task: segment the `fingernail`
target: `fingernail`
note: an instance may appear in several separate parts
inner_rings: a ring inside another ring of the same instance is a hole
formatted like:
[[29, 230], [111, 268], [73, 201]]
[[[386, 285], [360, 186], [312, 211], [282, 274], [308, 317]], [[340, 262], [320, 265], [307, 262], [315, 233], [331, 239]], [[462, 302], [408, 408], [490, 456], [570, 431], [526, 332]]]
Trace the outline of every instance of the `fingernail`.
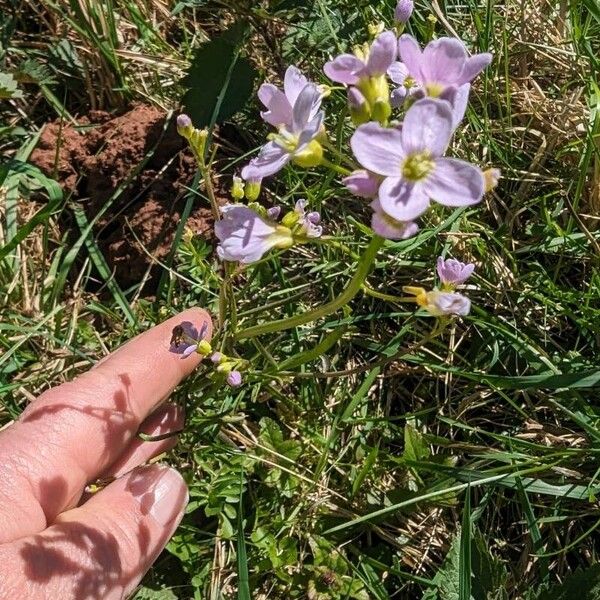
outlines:
[[171, 524], [175, 521], [180, 520], [189, 498], [187, 487], [181, 475], [174, 469], [166, 467], [159, 467], [160, 471], [154, 488], [151, 493], [152, 495], [152, 502], [149, 508], [149, 512], [156, 521], [164, 526]]

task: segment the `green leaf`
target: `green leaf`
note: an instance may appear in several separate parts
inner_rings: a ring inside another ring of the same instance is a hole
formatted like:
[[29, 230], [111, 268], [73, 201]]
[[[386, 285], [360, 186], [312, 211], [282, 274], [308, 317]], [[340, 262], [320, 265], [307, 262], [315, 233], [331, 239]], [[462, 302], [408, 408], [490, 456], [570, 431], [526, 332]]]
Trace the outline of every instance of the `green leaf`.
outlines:
[[244, 483], [243, 472], [240, 473], [240, 489], [239, 502], [237, 508], [237, 561], [238, 583], [238, 600], [251, 600], [251, 596], [249, 584], [248, 564], [247, 559], [245, 539], [243, 513], [243, 487]]
[[570, 600], [577, 598], [588, 600], [596, 600], [600, 599], [600, 564], [596, 564], [589, 568], [578, 572], [566, 578], [562, 584], [553, 587], [537, 596], [537, 600]]
[[458, 600], [459, 596], [459, 579], [460, 557], [460, 535], [456, 535], [453, 539], [450, 548], [442, 566], [435, 576], [433, 580], [436, 587], [427, 590], [422, 596], [422, 600]]
[[147, 587], [141, 587], [135, 594], [132, 598], [132, 600], [177, 600], [177, 596], [172, 590], [168, 589], [155, 590]]
[[0, 99], [22, 98], [22, 92], [17, 87], [17, 82], [12, 74], [8, 73], [0, 72]]
[[252, 94], [256, 71], [247, 58], [240, 55], [241, 49], [246, 39], [248, 27], [241, 23], [236, 23], [221, 36], [201, 46], [196, 52], [183, 83], [187, 90], [183, 99], [185, 110], [197, 127], [211, 126], [228, 118], [243, 108]]

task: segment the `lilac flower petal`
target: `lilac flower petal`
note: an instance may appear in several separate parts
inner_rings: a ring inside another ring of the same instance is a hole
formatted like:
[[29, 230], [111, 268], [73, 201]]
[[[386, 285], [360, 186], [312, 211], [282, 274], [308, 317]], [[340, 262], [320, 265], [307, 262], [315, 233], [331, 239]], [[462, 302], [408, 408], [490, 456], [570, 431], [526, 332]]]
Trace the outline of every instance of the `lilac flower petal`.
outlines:
[[189, 356], [196, 351], [197, 347], [196, 343], [195, 345], [190, 345], [186, 347], [182, 353], [182, 358], [184, 358]]
[[402, 144], [407, 154], [429, 151], [434, 157], [443, 155], [449, 143], [453, 130], [453, 117], [450, 103], [443, 100], [426, 98], [414, 103], [406, 113], [402, 130]]
[[316, 225], [321, 222], [321, 216], [319, 212], [315, 211], [310, 211], [312, 212], [307, 213], [306, 218], [311, 224]]
[[279, 218], [280, 215], [282, 210], [281, 206], [275, 206], [268, 209], [267, 212], [268, 217], [275, 221]]
[[210, 359], [214, 364], [219, 364], [223, 358], [224, 356], [222, 353], [217, 351], [213, 353]]
[[285, 95], [292, 106], [294, 105], [300, 93], [308, 83], [308, 79], [304, 76], [298, 68], [292, 65], [287, 68], [284, 78], [284, 89]]
[[471, 276], [475, 269], [475, 265], [472, 263], [463, 263], [455, 259], [447, 259], [445, 260], [441, 257], [439, 257], [436, 266], [438, 275], [442, 284], [458, 285], [462, 284]]
[[365, 97], [359, 89], [353, 86], [348, 88], [347, 96], [348, 102], [349, 107], [356, 110], [361, 109], [365, 105], [366, 101]]
[[235, 387], [237, 387], [241, 385], [242, 381], [242, 376], [240, 372], [236, 370], [233, 370], [228, 374], [227, 378], [227, 382], [230, 386]]
[[428, 306], [426, 308], [433, 316], [452, 315], [456, 315], [465, 316], [469, 314], [471, 306], [470, 299], [461, 294], [453, 292], [446, 292], [435, 290], [427, 293]]
[[391, 31], [383, 31], [375, 40], [371, 46], [366, 66], [366, 74], [372, 77], [384, 75], [392, 63], [396, 59], [397, 51], [397, 42], [396, 35]]
[[449, 101], [452, 107], [453, 121], [453, 128], [455, 129], [460, 123], [464, 117], [468, 104], [471, 85], [467, 83], [457, 88], [453, 86], [450, 87], [445, 90], [440, 97]]
[[266, 177], [274, 174], [283, 168], [287, 162], [291, 159], [290, 155], [278, 145], [273, 142], [269, 142], [262, 147], [258, 156], [250, 161], [250, 163], [243, 168], [241, 174], [243, 179], [248, 180], [260, 180]]
[[381, 180], [375, 175], [365, 170], [357, 170], [342, 180], [343, 183], [351, 193], [357, 196], [367, 198], [374, 198], [377, 194]]
[[402, 86], [391, 91], [390, 97], [390, 102], [393, 108], [397, 108], [403, 105], [408, 95], [408, 91], [406, 87]]
[[333, 60], [327, 62], [324, 66], [324, 73], [332, 80], [336, 82], [349, 85], [353, 85], [357, 84], [365, 67], [364, 63], [354, 55], [348, 54], [343, 54], [338, 56]]
[[298, 137], [297, 147], [295, 152], [300, 152], [312, 141], [318, 136], [322, 128], [324, 117], [323, 111], [320, 111], [303, 129]]
[[404, 34], [399, 38], [398, 45], [400, 59], [406, 66], [411, 76], [419, 83], [423, 83], [423, 77], [421, 68], [423, 59], [423, 55], [420, 46], [414, 37], [408, 34]]
[[452, 207], [473, 205], [481, 201], [484, 193], [484, 179], [481, 169], [462, 160], [447, 158], [438, 158], [433, 172], [423, 181], [423, 185], [429, 197], [441, 204]]
[[261, 85], [258, 92], [258, 96], [260, 100], [268, 110], [260, 112], [262, 119], [275, 127], [291, 124], [292, 106], [284, 93], [275, 86], [271, 84], [266, 83]]
[[390, 66], [387, 71], [388, 75], [393, 82], [400, 85], [404, 85], [405, 80], [409, 75], [408, 69], [405, 64], [399, 61], [394, 61]]
[[465, 63], [467, 59], [467, 52], [464, 44], [459, 40], [455, 38], [443, 37], [428, 44], [423, 51], [423, 59], [421, 71], [427, 83], [452, 84], [459, 83], [464, 83], [461, 79]]
[[360, 164], [367, 169], [378, 174], [391, 177], [399, 176], [405, 155], [402, 144], [402, 134], [399, 130], [392, 128], [384, 128], [376, 122], [370, 122], [358, 127], [350, 142], [354, 155]]
[[459, 83], [465, 84], [470, 82], [486, 68], [491, 62], [493, 58], [492, 54], [488, 53], [480, 53], [468, 58], [465, 63]]
[[305, 129], [311, 120], [314, 120], [314, 116], [320, 107], [321, 101], [321, 94], [314, 84], [308, 83], [300, 93], [293, 107], [292, 116], [292, 132], [297, 133]]
[[389, 177], [384, 180], [379, 189], [378, 198], [382, 209], [385, 213], [398, 221], [411, 221], [415, 219], [425, 212], [430, 204], [428, 195], [423, 188], [422, 184], [409, 182], [399, 177]]
[[372, 216], [371, 225], [374, 232], [384, 238], [393, 240], [406, 239], [415, 235], [419, 229], [417, 224], [413, 222], [401, 222], [394, 219], [385, 213], [381, 208], [380, 201], [376, 200], [371, 203], [371, 207], [374, 211]]
[[[220, 242], [217, 251], [219, 259], [246, 264], [259, 260], [263, 255], [283, 241], [283, 235], [280, 228], [263, 220], [258, 214], [244, 205], [236, 204], [223, 206], [221, 210], [224, 217], [215, 224], [215, 233]], [[289, 232], [289, 239], [291, 242], [291, 231], [282, 229]]]

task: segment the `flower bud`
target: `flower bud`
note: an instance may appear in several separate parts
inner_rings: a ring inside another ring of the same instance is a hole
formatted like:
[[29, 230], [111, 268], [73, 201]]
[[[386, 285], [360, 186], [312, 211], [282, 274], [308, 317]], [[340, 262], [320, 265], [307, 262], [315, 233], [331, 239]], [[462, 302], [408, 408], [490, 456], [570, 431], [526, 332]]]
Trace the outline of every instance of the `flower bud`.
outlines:
[[389, 101], [385, 100], [377, 100], [374, 104], [372, 110], [372, 118], [382, 123], [386, 123], [391, 115], [392, 111]]
[[234, 176], [232, 185], [231, 192], [232, 197], [236, 200], [240, 200], [244, 198], [244, 184], [242, 179], [238, 176]]
[[180, 135], [186, 139], [189, 139], [192, 134], [194, 129], [191, 120], [189, 116], [185, 114], [179, 114], [176, 120], [177, 130]]
[[278, 219], [281, 213], [281, 206], [276, 206], [269, 208], [267, 211], [267, 216], [271, 219], [275, 221]]
[[320, 143], [313, 139], [304, 149], [294, 155], [293, 161], [297, 165], [304, 168], [308, 168], [315, 167], [321, 164], [323, 157], [323, 149]]
[[197, 353], [202, 355], [203, 356], [207, 356], [212, 353], [212, 348], [209, 342], [205, 340], [200, 340], [197, 345], [196, 351]]
[[366, 99], [360, 90], [355, 87], [349, 87], [347, 96], [350, 113], [354, 125], [358, 126], [369, 121], [371, 117], [371, 113], [369, 105]]
[[399, 0], [396, 7], [394, 15], [395, 20], [403, 24], [407, 23], [411, 16], [414, 9], [414, 0]]
[[212, 362], [217, 365], [221, 363], [222, 361], [226, 359], [225, 355], [220, 352], [216, 352], [212, 354], [211, 358], [211, 362]]
[[208, 136], [208, 129], [197, 130], [199, 129], [194, 129], [191, 134], [189, 138], [189, 142], [195, 151], [198, 157], [203, 157], [205, 151], [206, 143]]
[[300, 218], [299, 214], [295, 211], [291, 211], [286, 214], [283, 218], [281, 222], [285, 227], [291, 228], [295, 226], [298, 222]]
[[261, 180], [260, 179], [256, 180], [246, 180], [244, 188], [245, 196], [248, 201], [252, 202], [257, 200], [260, 194], [261, 188]]
[[240, 372], [236, 370], [232, 370], [227, 376], [227, 383], [232, 387], [237, 387], [241, 385], [242, 381], [242, 376]]
[[380, 22], [373, 23], [369, 23], [368, 26], [368, 30], [369, 36], [373, 37], [374, 38], [376, 37], [384, 31], [386, 27], [384, 22], [380, 21]]

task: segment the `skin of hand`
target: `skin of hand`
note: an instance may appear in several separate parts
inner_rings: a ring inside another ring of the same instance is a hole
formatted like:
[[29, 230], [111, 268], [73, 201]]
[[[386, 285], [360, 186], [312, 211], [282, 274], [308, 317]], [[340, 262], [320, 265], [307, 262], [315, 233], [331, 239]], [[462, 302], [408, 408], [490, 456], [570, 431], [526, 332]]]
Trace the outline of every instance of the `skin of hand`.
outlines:
[[[197, 366], [201, 359], [196, 353], [185, 360], [169, 350], [172, 329], [184, 320], [199, 326], [208, 322], [208, 338], [212, 331], [209, 314], [200, 309], [191, 309], [139, 335], [72, 382], [48, 390], [28, 406], [16, 422], [0, 432], [0, 598], [81, 600], [120, 599], [131, 593], [169, 540], [181, 519], [188, 500], [187, 486], [178, 471], [161, 465], [138, 466], [175, 445], [176, 437], [146, 443], [137, 436], [138, 432], [156, 436], [178, 431], [183, 427], [183, 413], [176, 405], [164, 403], [177, 384]], [[99, 479], [114, 477], [114, 481], [87, 499], [83, 496], [86, 485]]]

